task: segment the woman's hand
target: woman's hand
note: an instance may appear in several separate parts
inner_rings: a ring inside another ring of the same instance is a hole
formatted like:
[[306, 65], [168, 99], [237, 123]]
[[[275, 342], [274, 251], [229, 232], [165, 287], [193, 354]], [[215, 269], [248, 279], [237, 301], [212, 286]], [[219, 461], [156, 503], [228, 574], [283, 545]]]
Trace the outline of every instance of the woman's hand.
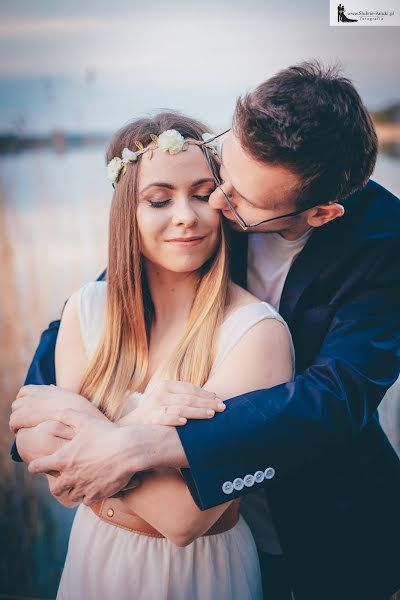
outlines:
[[106, 420], [108, 419], [92, 403], [82, 396], [71, 391], [54, 385], [28, 385], [22, 387], [18, 393], [16, 399], [12, 405], [12, 413], [10, 419], [9, 426], [12, 432], [16, 433], [21, 428], [34, 427], [39, 424], [52, 419], [55, 411], [71, 408], [77, 411], [82, 412], [91, 416]]
[[118, 425], [138, 424], [178, 426], [186, 424], [188, 419], [208, 419], [213, 417], [216, 412], [223, 412], [226, 408], [224, 403], [213, 393], [193, 384], [179, 381], [164, 381], [159, 383], [153, 391], [145, 395], [137, 408], [118, 421]]
[[74, 435], [72, 428], [57, 421], [46, 421], [34, 427], [19, 429], [16, 438], [17, 449], [23, 461], [28, 464], [33, 460], [39, 457], [46, 456], [51, 454], [60, 448], [68, 441], [72, 439]]

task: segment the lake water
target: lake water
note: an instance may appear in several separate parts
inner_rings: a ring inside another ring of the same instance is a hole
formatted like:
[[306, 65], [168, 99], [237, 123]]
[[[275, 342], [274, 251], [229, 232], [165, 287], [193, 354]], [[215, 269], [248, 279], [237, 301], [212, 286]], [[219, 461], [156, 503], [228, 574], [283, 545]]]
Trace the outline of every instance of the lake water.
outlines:
[[[2, 401], [0, 408], [0, 598], [27, 596], [38, 598], [54, 598], [65, 555], [68, 536], [74, 512], [61, 506], [49, 495], [45, 478], [28, 476], [25, 466], [13, 464], [9, 458], [8, 449], [12, 438], [7, 427], [10, 405], [23, 381], [41, 332], [51, 320], [59, 317], [65, 299], [83, 284], [96, 278], [105, 267], [107, 251], [107, 223], [112, 189], [105, 176], [102, 148], [84, 148], [59, 154], [49, 151], [38, 151], [0, 157], [0, 276], [2, 296], [0, 310], [0, 389]], [[381, 155], [373, 178], [400, 197], [399, 158]], [[399, 393], [393, 391], [383, 410], [384, 425], [393, 443], [399, 443]]]

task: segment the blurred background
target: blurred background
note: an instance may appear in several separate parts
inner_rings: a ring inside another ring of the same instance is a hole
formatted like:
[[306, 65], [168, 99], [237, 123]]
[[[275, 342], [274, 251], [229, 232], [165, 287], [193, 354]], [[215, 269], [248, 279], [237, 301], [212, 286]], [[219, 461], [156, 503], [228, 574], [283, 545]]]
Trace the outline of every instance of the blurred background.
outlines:
[[[112, 189], [105, 176], [104, 152], [109, 135], [129, 120], [161, 108], [174, 108], [204, 120], [218, 131], [229, 126], [236, 97], [284, 67], [311, 57], [342, 65], [346, 75], [353, 80], [376, 121], [381, 149], [374, 178], [394, 193], [400, 196], [400, 103], [399, 30], [395, 27], [342, 28], [329, 26], [329, 1], [308, 0], [273, 3], [265, 0], [229, 1], [152, 0], [151, 4], [134, 0], [97, 1], [69, 0], [66, 4], [52, 1], [2, 0], [0, 7], [0, 355], [0, 598], [55, 598], [74, 511], [65, 509], [50, 497], [43, 479], [28, 476], [25, 466], [12, 463], [8, 454], [12, 439], [7, 426], [11, 403], [23, 380], [41, 333], [50, 321], [59, 317], [64, 301], [76, 288], [97, 277], [106, 265], [108, 213]], [[400, 451], [400, 395], [394, 387], [386, 398], [381, 411], [383, 424], [393, 445]]]

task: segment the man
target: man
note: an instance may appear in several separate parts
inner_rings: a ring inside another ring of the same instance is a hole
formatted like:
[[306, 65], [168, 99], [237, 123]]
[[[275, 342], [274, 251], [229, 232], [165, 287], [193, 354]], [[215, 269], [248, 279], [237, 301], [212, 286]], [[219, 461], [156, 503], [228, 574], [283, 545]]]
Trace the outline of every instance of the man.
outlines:
[[[70, 497], [88, 504], [122, 490], [135, 472], [159, 466], [180, 467], [197, 505], [203, 510], [260, 488], [267, 498], [266, 522], [260, 522], [260, 556], [266, 598], [277, 600], [294, 596], [297, 600], [386, 598], [400, 586], [400, 465], [378, 422], [377, 406], [400, 371], [399, 250], [400, 203], [393, 195], [369, 179], [375, 164], [378, 144], [371, 119], [353, 85], [332, 70], [325, 70], [315, 63], [307, 63], [281, 71], [237, 103], [232, 131], [224, 141], [220, 184], [210, 199], [211, 206], [221, 209], [234, 230], [231, 246], [233, 275], [236, 281], [279, 308], [291, 328], [296, 351], [297, 374], [294, 382], [240, 396], [210, 421], [191, 421], [184, 427], [119, 427], [69, 411], [53, 417], [74, 428], [75, 438], [56, 454], [31, 462], [30, 472], [61, 472], [55, 496], [71, 488]], [[54, 383], [53, 354], [58, 322], [45, 332], [30, 371], [28, 383]], [[23, 392], [34, 397], [33, 386]], [[102, 459], [93, 464], [92, 454]]]

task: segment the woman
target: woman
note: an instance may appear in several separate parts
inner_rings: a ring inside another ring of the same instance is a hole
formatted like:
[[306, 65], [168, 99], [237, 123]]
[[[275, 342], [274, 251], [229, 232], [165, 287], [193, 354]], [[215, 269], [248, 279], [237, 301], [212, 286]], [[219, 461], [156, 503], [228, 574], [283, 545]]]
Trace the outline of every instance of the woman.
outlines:
[[[199, 145], [207, 129], [198, 121], [166, 112], [151, 119], [140, 119], [117, 132], [108, 149], [109, 173], [115, 187], [110, 217], [107, 282], [95, 282], [83, 287], [70, 298], [64, 310], [56, 350], [57, 385], [77, 392], [91, 401], [73, 407], [123, 424], [131, 422], [184, 425], [187, 418], [211, 418], [223, 408], [214, 396], [224, 400], [252, 390], [273, 386], [291, 379], [293, 369], [292, 346], [286, 325], [274, 309], [229, 281], [226, 232], [219, 213], [208, 206], [208, 197], [216, 186], [210, 167], [217, 168], [217, 158]], [[204, 511], [198, 510], [178, 470], [170, 469], [142, 474], [140, 486], [98, 506], [80, 505], [71, 530], [68, 552], [57, 598], [62, 599], [143, 598], [255, 600], [263, 596], [256, 547], [249, 528], [238, 512], [239, 499]], [[174, 381], [187, 381], [206, 390], [202, 406], [191, 406], [188, 399], [176, 396], [173, 402], [163, 402], [166, 394], [152, 395], [161, 401], [145, 402], [156, 387], [170, 392]], [[53, 450], [42, 445], [40, 451], [44, 454]], [[68, 439], [67, 427], [59, 435]], [[61, 500], [70, 506], [67, 493]], [[116, 525], [112, 518], [123, 515]]]

